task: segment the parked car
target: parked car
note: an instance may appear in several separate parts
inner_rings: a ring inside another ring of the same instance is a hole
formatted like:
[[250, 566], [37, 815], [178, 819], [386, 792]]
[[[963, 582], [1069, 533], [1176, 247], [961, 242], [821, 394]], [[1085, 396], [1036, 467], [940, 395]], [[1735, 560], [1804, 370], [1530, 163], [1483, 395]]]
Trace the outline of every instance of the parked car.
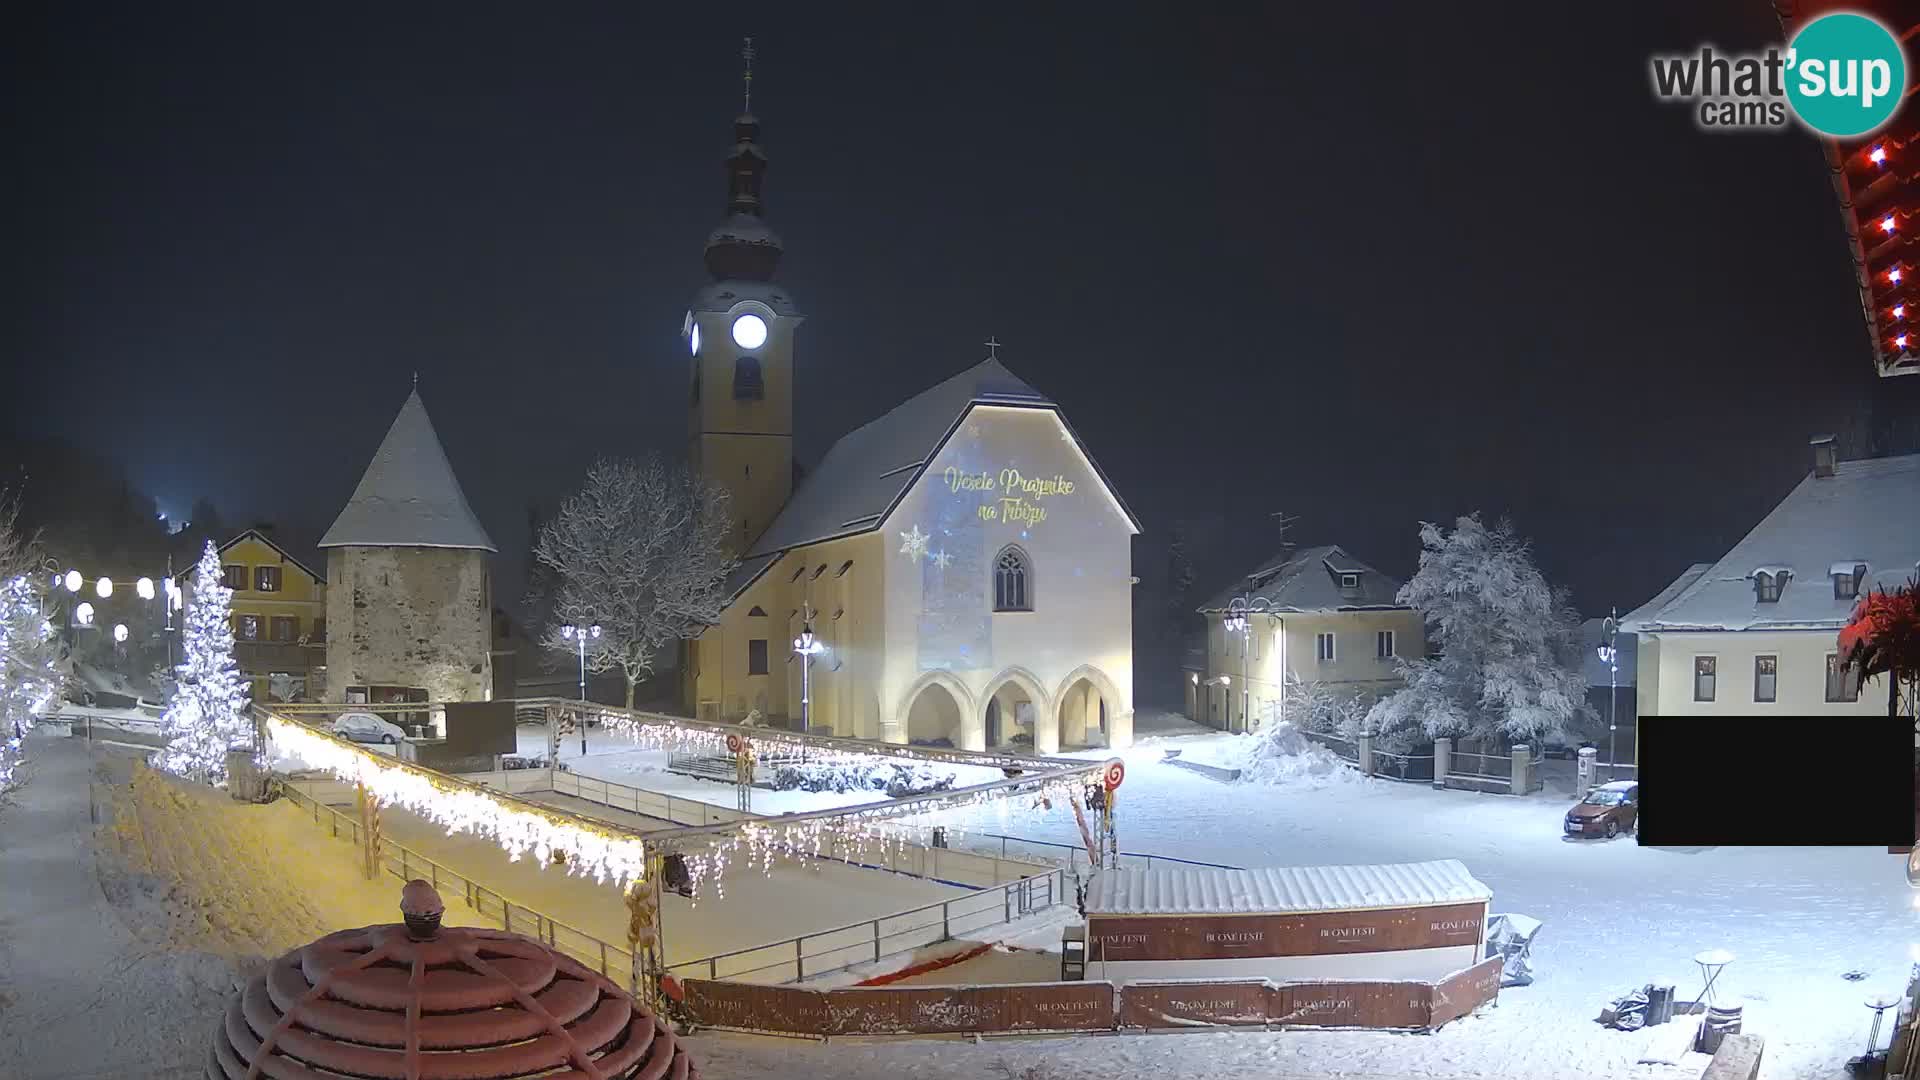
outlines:
[[335, 735], [357, 742], [396, 745], [408, 737], [404, 729], [371, 713], [361, 712], [344, 713], [336, 719], [332, 729]]
[[1582, 800], [1566, 813], [1564, 827], [1565, 835], [1573, 837], [1603, 836], [1611, 839], [1623, 832], [1632, 832], [1637, 825], [1638, 783], [1631, 781], [1614, 781], [1592, 789]]

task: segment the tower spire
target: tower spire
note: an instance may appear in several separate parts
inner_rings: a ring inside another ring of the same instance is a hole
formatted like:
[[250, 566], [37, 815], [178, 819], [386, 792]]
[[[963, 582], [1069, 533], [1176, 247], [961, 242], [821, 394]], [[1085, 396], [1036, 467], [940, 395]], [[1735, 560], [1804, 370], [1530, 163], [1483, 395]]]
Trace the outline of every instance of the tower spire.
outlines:
[[751, 85], [753, 76], [752, 69], [753, 60], [755, 56], [752, 37], [748, 36], [744, 38], [742, 53], [744, 64], [744, 73], [743, 77], [744, 93], [743, 114], [751, 116]]

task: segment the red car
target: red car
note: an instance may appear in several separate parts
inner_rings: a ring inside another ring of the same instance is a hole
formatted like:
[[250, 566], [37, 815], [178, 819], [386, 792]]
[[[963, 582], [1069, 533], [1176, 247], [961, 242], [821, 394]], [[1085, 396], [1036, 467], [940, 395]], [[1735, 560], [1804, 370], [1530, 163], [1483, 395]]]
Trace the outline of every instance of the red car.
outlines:
[[1595, 788], [1565, 815], [1564, 834], [1570, 837], [1603, 836], [1610, 839], [1624, 832], [1632, 833], [1637, 822], [1638, 784], [1632, 781], [1614, 781]]

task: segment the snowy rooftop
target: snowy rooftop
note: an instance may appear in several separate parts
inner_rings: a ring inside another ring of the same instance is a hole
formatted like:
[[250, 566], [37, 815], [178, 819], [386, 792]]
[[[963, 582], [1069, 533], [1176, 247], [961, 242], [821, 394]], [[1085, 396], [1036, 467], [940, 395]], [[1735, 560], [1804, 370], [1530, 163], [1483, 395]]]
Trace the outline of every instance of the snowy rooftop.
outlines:
[[[1718, 562], [1691, 569], [1659, 596], [1623, 619], [1622, 629], [1637, 632], [1668, 630], [1831, 629], [1843, 626], [1856, 600], [1836, 595], [1830, 572], [1836, 563], [1865, 564], [1868, 570], [1858, 589], [1863, 594], [1875, 588], [1891, 589], [1910, 579], [1920, 565], [1920, 454], [1838, 463], [1831, 477], [1808, 476]], [[1791, 574], [1777, 601], [1758, 600], [1752, 576], [1781, 570]]]
[[469, 506], [416, 389], [410, 393], [344, 509], [320, 541], [320, 548], [347, 546], [409, 546], [497, 550]]
[[1455, 859], [1401, 864], [1239, 869], [1192, 867], [1101, 870], [1093, 876], [1084, 906], [1088, 915], [1146, 915], [1308, 912], [1392, 908], [1490, 900], [1492, 892]]
[[[1198, 609], [1203, 612], [1224, 611], [1233, 600], [1244, 596], [1266, 599], [1269, 610], [1296, 612], [1391, 608], [1400, 606], [1395, 598], [1401, 583], [1353, 557], [1337, 545], [1324, 545], [1281, 554], [1249, 575], [1253, 588], [1248, 595], [1245, 582], [1237, 582]], [[1341, 589], [1341, 574], [1358, 574], [1357, 588]]]
[[[891, 508], [909, 489], [975, 404], [1000, 404], [1054, 408], [1052, 401], [990, 358], [908, 399], [882, 416], [840, 438], [804, 480], [784, 508], [754, 544], [746, 557], [749, 561], [805, 545], [877, 529]], [[743, 589], [751, 578], [738, 582]]]

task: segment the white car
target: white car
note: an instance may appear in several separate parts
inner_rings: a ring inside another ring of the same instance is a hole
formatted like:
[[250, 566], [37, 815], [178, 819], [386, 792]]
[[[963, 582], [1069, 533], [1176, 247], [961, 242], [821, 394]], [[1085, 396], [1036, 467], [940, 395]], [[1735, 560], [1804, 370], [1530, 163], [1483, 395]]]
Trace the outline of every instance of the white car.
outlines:
[[351, 712], [340, 715], [334, 723], [332, 729], [335, 735], [357, 742], [396, 745], [407, 737], [404, 729], [373, 714], [364, 712]]

